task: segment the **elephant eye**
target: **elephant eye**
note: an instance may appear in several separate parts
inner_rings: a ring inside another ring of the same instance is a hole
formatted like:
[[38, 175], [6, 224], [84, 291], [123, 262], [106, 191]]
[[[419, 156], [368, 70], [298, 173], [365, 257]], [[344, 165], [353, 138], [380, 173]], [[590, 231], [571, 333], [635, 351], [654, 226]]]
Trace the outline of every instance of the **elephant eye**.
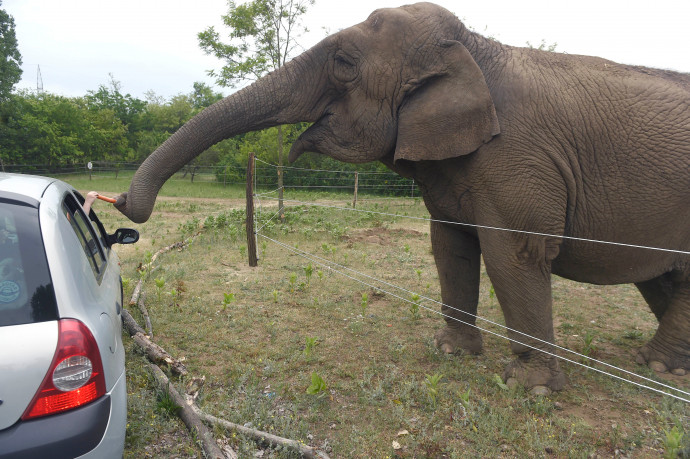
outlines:
[[341, 65], [347, 67], [354, 67], [355, 65], [355, 61], [345, 54], [341, 52], [337, 52], [335, 56], [335, 62], [339, 65]]
[[352, 57], [341, 51], [337, 51], [334, 57], [334, 75], [340, 82], [349, 82], [355, 79], [357, 66], [356, 61]]

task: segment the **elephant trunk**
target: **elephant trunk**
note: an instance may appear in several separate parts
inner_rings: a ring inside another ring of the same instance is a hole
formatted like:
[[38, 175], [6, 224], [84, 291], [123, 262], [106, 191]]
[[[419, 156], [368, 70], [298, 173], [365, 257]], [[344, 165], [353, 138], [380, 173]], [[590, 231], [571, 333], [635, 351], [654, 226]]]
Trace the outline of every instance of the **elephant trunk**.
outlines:
[[319, 100], [312, 101], [308, 94], [319, 94], [319, 71], [306, 71], [306, 68], [319, 69], [313, 63], [313, 56], [307, 52], [246, 88], [212, 105], [191, 119], [163, 143], [143, 162], [135, 173], [128, 192], [121, 194], [114, 205], [134, 223], [143, 223], [149, 219], [159, 190], [171, 176], [204, 151], [218, 142], [242, 133], [302, 121], [315, 121], [320, 115]]

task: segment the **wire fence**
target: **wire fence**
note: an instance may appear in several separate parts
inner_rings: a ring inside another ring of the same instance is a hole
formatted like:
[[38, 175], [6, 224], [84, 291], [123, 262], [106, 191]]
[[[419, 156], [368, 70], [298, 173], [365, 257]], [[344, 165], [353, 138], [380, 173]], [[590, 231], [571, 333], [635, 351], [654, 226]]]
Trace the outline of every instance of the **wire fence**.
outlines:
[[[475, 328], [493, 335], [559, 359], [608, 376], [614, 379], [685, 402], [690, 404], [690, 392], [619, 367], [519, 331], [477, 315], [466, 312], [444, 303], [337, 263], [333, 261], [286, 244], [266, 235], [262, 231], [266, 224], [255, 230], [255, 235], [327, 269], [351, 280], [405, 302], [412, 303], [411, 296], [419, 299], [414, 303], [430, 312]], [[643, 245], [634, 245], [618, 242], [532, 232], [513, 229], [478, 225], [467, 223], [435, 220], [431, 218], [417, 217], [400, 214], [360, 209], [285, 198], [280, 200], [286, 205], [294, 204], [302, 209], [306, 206], [325, 207], [342, 211], [368, 213], [407, 219], [421, 220], [472, 227], [492, 231], [504, 231], [524, 234], [529, 236], [548, 237], [573, 240], [595, 244], [603, 244], [636, 249], [676, 253], [682, 255], [690, 255], [690, 251]], [[482, 326], [476, 325], [476, 321], [513, 333], [521, 339], [512, 338]], [[467, 318], [464, 320], [442, 313], [439, 306], [453, 310]], [[275, 189], [271, 193], [257, 194], [260, 198], [268, 200], [278, 200], [274, 193], [279, 190]], [[275, 211], [268, 219], [269, 223], [283, 211], [289, 212], [289, 207]], [[327, 171], [310, 171], [320, 176]], [[267, 167], [277, 167], [266, 163]], [[311, 187], [305, 185], [304, 188], [319, 188]], [[435, 308], [428, 306], [430, 302]], [[573, 356], [568, 357], [560, 354]]]
[[[379, 196], [402, 197], [419, 197], [420, 193], [414, 181], [400, 176], [392, 172], [343, 170], [317, 170], [286, 166], [278, 166], [257, 159], [258, 164], [255, 170], [256, 188], [266, 190], [276, 188], [278, 170], [283, 172], [283, 185], [285, 189], [331, 191], [352, 193], [356, 190], [361, 193]], [[117, 178], [130, 177], [138, 168], [141, 163], [94, 161], [92, 162], [58, 166], [22, 164], [2, 164], [2, 172], [53, 176], [86, 175], [93, 178]], [[224, 186], [245, 184], [246, 167], [234, 166], [187, 165], [174, 174], [170, 179], [176, 181], [189, 181], [193, 183], [216, 183]]]

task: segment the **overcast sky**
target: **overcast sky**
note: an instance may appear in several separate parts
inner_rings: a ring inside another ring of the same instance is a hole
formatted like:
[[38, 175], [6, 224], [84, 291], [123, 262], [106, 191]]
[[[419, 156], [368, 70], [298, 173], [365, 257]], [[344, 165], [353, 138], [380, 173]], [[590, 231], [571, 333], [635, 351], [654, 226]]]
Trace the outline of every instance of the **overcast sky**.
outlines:
[[[109, 73], [121, 83], [123, 91], [143, 99], [149, 89], [166, 99], [180, 93], [190, 93], [195, 80], [215, 84], [206, 74], [206, 70], [221, 67], [223, 63], [203, 54], [198, 45], [197, 34], [212, 24], [222, 31], [220, 16], [227, 12], [227, 0], [3, 0], [1, 7], [14, 17], [24, 73], [18, 88], [36, 88], [39, 65], [45, 91], [70, 96], [80, 96], [110, 82]], [[544, 39], [548, 44], [557, 43], [557, 51], [575, 54], [596, 55], [620, 62], [690, 72], [690, 3], [686, 0], [659, 0], [642, 2], [611, 0], [581, 0], [577, 2], [556, 0], [503, 0], [479, 1], [437, 0], [436, 2], [452, 11], [469, 26], [510, 45], [525, 46], [528, 41], [537, 45]], [[375, 8], [399, 6], [411, 2], [403, 0], [316, 0], [303, 19], [312, 32], [299, 40], [307, 49], [325, 37], [324, 28], [331, 33], [363, 21]], [[228, 95], [229, 88], [215, 88]]]

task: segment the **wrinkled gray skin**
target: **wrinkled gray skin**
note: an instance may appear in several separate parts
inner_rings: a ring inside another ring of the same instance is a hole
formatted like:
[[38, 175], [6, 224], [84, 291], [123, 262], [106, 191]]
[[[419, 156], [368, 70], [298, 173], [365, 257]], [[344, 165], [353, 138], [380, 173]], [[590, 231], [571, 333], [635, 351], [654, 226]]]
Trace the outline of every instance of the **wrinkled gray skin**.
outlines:
[[[545, 52], [506, 46], [469, 31], [455, 16], [434, 4], [422, 3], [400, 8], [375, 11], [366, 21], [329, 37], [279, 70], [212, 106], [188, 122], [153, 153], [137, 171], [128, 193], [121, 195], [116, 206], [135, 223], [148, 220], [159, 188], [174, 172], [217, 141], [248, 131], [301, 121], [315, 122], [291, 148], [291, 162], [305, 151], [318, 152], [346, 162], [382, 161], [390, 168], [418, 182], [432, 219], [690, 251], [690, 76], [618, 64], [598, 58]], [[690, 369], [690, 259], [687, 255], [433, 222], [430, 237], [441, 283], [447, 325], [436, 333], [435, 342], [444, 352], [481, 352], [481, 334], [472, 327], [477, 310], [480, 262], [482, 255], [509, 327], [539, 339], [509, 331], [516, 360], [507, 367], [503, 377], [539, 391], [562, 389], [565, 379], [556, 359], [530, 348], [549, 349], [553, 338], [551, 273], [578, 281], [600, 284], [635, 283], [660, 322], [655, 337], [638, 352], [637, 361], [656, 369], [681, 374]]]

